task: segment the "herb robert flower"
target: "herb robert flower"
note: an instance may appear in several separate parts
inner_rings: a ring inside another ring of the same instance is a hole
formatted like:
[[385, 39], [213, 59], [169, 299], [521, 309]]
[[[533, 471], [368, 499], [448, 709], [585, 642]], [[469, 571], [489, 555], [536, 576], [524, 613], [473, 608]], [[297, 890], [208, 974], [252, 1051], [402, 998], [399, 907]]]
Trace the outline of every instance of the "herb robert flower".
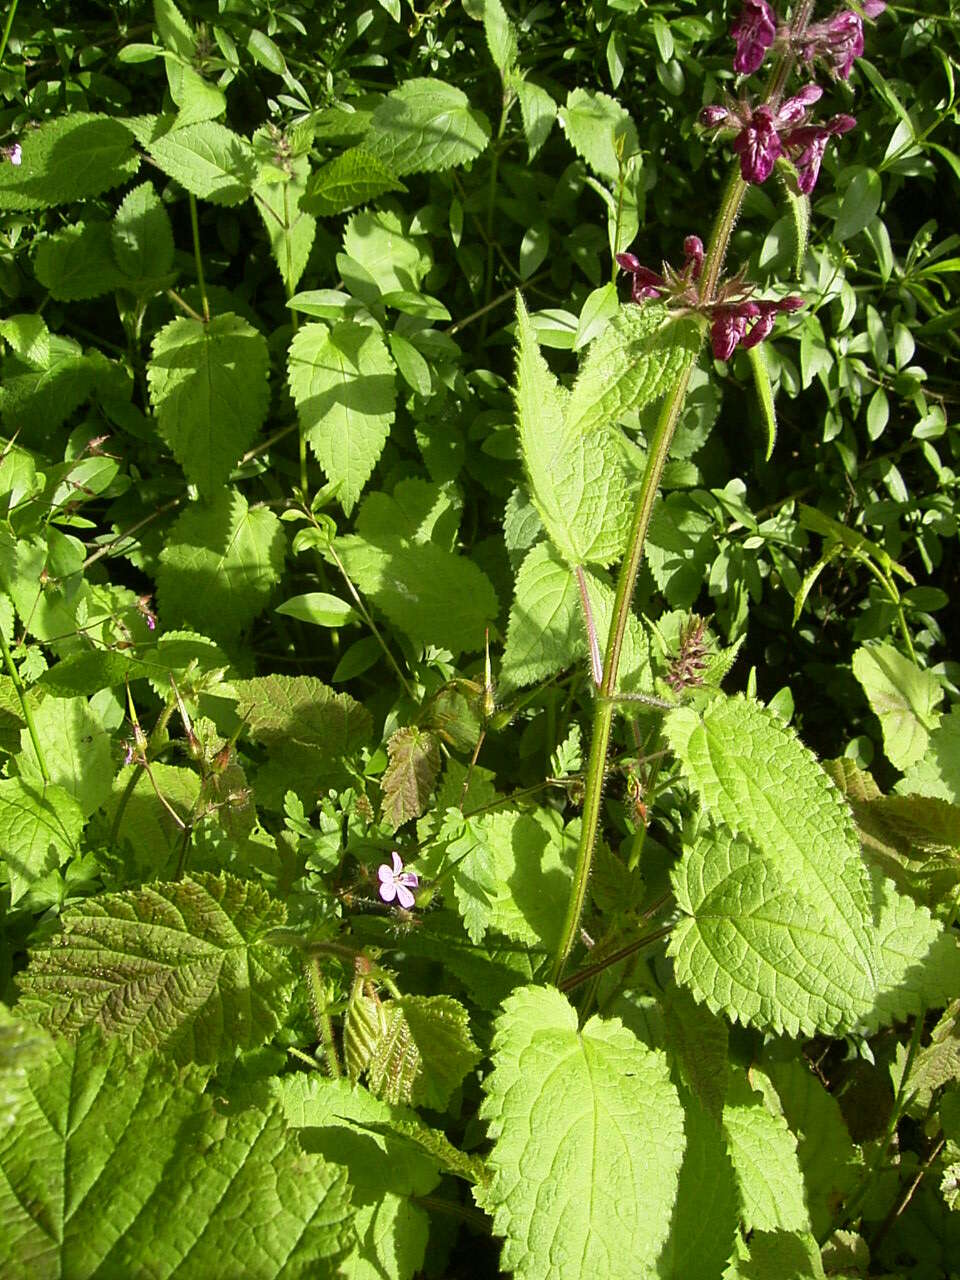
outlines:
[[413, 890], [419, 886], [419, 879], [416, 873], [402, 870], [404, 865], [397, 851], [391, 851], [392, 865], [382, 864], [378, 867], [379, 889], [379, 896], [386, 903], [391, 903], [396, 899], [400, 907], [409, 910], [415, 906], [415, 899]]

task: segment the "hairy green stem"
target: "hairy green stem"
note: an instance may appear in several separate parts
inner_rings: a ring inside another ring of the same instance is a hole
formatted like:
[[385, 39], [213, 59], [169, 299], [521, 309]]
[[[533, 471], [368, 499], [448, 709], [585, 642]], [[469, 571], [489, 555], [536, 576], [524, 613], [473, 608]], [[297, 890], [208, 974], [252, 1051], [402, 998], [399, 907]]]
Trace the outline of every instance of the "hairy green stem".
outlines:
[[322, 1046], [329, 1076], [336, 1079], [341, 1077], [342, 1073], [335, 1045], [332, 1020], [327, 1008], [327, 999], [321, 972], [317, 958], [305, 958], [303, 968], [307, 982], [309, 1002], [313, 1016], [318, 1039]]
[[18, 0], [13, 0], [10, 5], [0, 41], [0, 66], [2, 64], [10, 34], [12, 26], [18, 6]]
[[201, 298], [203, 321], [208, 324], [210, 320], [210, 313], [205, 282], [200, 244], [197, 203], [196, 197], [190, 192], [188, 196], [196, 271]]
[[2, 651], [4, 663], [13, 682], [18, 697], [34, 750], [36, 754], [41, 775], [45, 783], [51, 783], [51, 778], [42, 749], [32, 710], [29, 704], [26, 687], [15, 664], [2, 626], [0, 626], [0, 647]]
[[[288, 304], [294, 295], [295, 289], [293, 282], [292, 243], [290, 233], [289, 183], [285, 183], [283, 189], [284, 224], [285, 236], [286, 272], [284, 281]], [[301, 495], [304, 503], [309, 504], [307, 461], [307, 445], [305, 432], [301, 422], [299, 426], [299, 467]], [[299, 318], [296, 309], [290, 309], [292, 330], [295, 336], [299, 328]]]
[[[651, 443], [625, 555], [619, 575], [599, 694], [596, 701], [590, 753], [585, 780], [585, 791], [580, 840], [572, 888], [551, 975], [552, 983], [558, 984], [577, 935], [588, 884], [600, 816], [607, 757], [615, 707], [614, 701], [622, 647], [650, 520], [665, 465], [697, 357], [695, 352], [685, 358], [678, 379], [664, 402]], [[737, 168], [730, 177], [712, 232], [700, 283], [700, 300], [712, 300], [746, 188]]]

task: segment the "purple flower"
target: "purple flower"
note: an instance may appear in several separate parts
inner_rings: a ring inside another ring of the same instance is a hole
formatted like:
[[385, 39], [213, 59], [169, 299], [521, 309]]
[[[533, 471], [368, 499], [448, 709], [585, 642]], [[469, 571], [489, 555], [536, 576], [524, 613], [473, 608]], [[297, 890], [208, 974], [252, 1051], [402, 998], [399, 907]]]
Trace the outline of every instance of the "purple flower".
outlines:
[[381, 864], [378, 869], [378, 876], [380, 881], [379, 895], [386, 904], [396, 899], [400, 907], [409, 910], [415, 906], [415, 898], [411, 890], [419, 886], [419, 880], [416, 873], [403, 870], [403, 863], [398, 853], [394, 850], [391, 854], [392, 866]]
[[[809, 110], [822, 96], [822, 89], [812, 84], [806, 86], [775, 109], [763, 103], [754, 109], [744, 102], [727, 107], [707, 107], [701, 112], [700, 122], [710, 129], [725, 126], [740, 128], [731, 145], [740, 159], [741, 177], [747, 182], [761, 184], [768, 179], [778, 158], [789, 150], [793, 138], [802, 151], [810, 145], [812, 138], [799, 138]], [[853, 119], [838, 116], [826, 126], [825, 138], [846, 130], [837, 127], [837, 121]], [[819, 170], [819, 159], [815, 167], [813, 182]]]
[[849, 115], [841, 114], [834, 117], [823, 126], [805, 125], [792, 130], [783, 136], [787, 152], [797, 171], [797, 187], [801, 194], [810, 194], [816, 185], [827, 143], [832, 136], [840, 136], [855, 127], [856, 119]]
[[617, 254], [615, 260], [624, 272], [632, 275], [631, 300], [637, 303], [653, 298], [667, 297], [692, 304], [696, 302], [696, 291], [691, 289], [692, 282], [699, 278], [704, 258], [704, 247], [701, 239], [694, 234], [684, 239], [684, 262], [679, 272], [664, 263], [663, 274], [659, 275], [642, 264], [637, 256], [629, 252]]
[[9, 160], [12, 165], [19, 167], [22, 162], [22, 151], [19, 143], [16, 143], [11, 146], [2, 148], [2, 154]]
[[704, 247], [701, 239], [695, 235], [686, 236], [683, 244], [685, 257], [684, 266], [689, 266], [691, 279], [697, 280], [701, 273], [704, 257]]
[[666, 283], [663, 278], [641, 264], [639, 259], [633, 253], [621, 253], [616, 255], [616, 261], [623, 271], [633, 276], [631, 288], [631, 301], [638, 303], [646, 299], [659, 297], [662, 290], [666, 288]]
[[759, 301], [749, 300], [726, 304], [718, 304], [712, 308], [711, 345], [715, 359], [729, 360], [737, 346], [741, 346], [746, 350], [756, 346], [768, 336], [772, 330], [776, 316], [782, 312], [792, 312], [805, 304], [802, 298], [793, 296], [778, 300]]
[[739, 74], [751, 74], [761, 66], [768, 48], [773, 44], [776, 34], [775, 14], [767, 0], [745, 0], [744, 6], [738, 18], [731, 26], [730, 33], [738, 44], [733, 63], [734, 70]]
[[[849, 77], [854, 61], [863, 53], [864, 43], [863, 22], [860, 14], [851, 10], [841, 10], [824, 21], [810, 25], [800, 39], [797, 50], [800, 57], [808, 63], [818, 59], [823, 61], [831, 75], [845, 80]], [[883, 0], [868, 0], [861, 7], [868, 18], [875, 18], [887, 8]]]
[[733, 149], [740, 157], [741, 177], [748, 183], [763, 184], [773, 171], [776, 160], [783, 151], [775, 114], [768, 106], [761, 105], [753, 112], [749, 121], [733, 140]]

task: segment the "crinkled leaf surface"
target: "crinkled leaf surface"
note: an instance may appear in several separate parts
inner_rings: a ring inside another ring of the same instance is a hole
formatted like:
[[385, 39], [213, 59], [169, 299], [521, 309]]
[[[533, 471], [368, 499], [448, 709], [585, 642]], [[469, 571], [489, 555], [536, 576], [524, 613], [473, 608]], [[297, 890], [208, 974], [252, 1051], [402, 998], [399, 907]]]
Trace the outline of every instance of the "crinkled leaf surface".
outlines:
[[522, 453], [532, 497], [554, 546], [570, 565], [610, 564], [622, 551], [632, 509], [623, 467], [613, 435], [599, 429], [586, 435], [566, 421], [567, 396], [548, 367], [538, 347], [535, 334], [520, 294], [517, 298], [517, 357], [516, 390], [517, 422]]
[[0, 209], [25, 210], [47, 207], [97, 195], [125, 182], [136, 173], [140, 160], [133, 149], [134, 136], [119, 120], [103, 115], [75, 111], [70, 114], [44, 123], [38, 129], [25, 131], [21, 137], [22, 161], [18, 168], [7, 163], [0, 164]]
[[269, 356], [266, 339], [243, 318], [229, 312], [213, 317], [209, 323], [182, 316], [168, 323], [154, 338], [147, 375], [159, 432], [190, 479], [203, 495], [220, 495], [233, 467], [252, 442], [267, 413]]
[[419, 817], [426, 809], [440, 770], [441, 763], [439, 739], [433, 732], [411, 726], [398, 729], [387, 742], [387, 749], [389, 762], [381, 780], [383, 796], [383, 816], [388, 825], [395, 829], [412, 818]]
[[58, 1040], [10, 1082], [16, 1124], [0, 1127], [0, 1231], [9, 1274], [43, 1280], [142, 1275], [230, 1277], [334, 1276], [336, 1257], [345, 1251], [351, 1231], [349, 1195], [343, 1173], [320, 1156], [304, 1154], [276, 1104], [217, 1115], [213, 1098], [180, 1081], [147, 1053], [127, 1058], [120, 1046], [106, 1047], [89, 1032], [74, 1046]]
[[285, 921], [285, 908], [258, 886], [229, 876], [197, 875], [178, 882], [156, 883], [131, 891], [90, 898], [62, 914], [60, 932], [31, 951], [29, 967], [19, 976], [23, 1009], [51, 1028], [72, 1036], [94, 1024], [110, 1037], [121, 1037], [135, 1053], [160, 1048], [179, 1061], [212, 1062], [236, 1049], [260, 1046], [280, 1025], [280, 1015], [295, 978], [285, 953], [263, 940], [265, 934]]
[[592, 1018], [580, 1031], [575, 1011], [556, 989], [527, 986], [509, 996], [497, 1021], [493, 1047], [493, 1070], [484, 1083], [486, 1097], [481, 1110], [494, 1145], [488, 1161], [493, 1180], [477, 1197], [494, 1218], [494, 1231], [504, 1238], [501, 1266], [524, 1280], [551, 1280], [558, 1276], [596, 1280], [621, 1280], [626, 1265], [632, 1277], [656, 1277], [658, 1259], [668, 1235], [684, 1145], [682, 1109], [663, 1054], [647, 1049], [616, 1019]]
[[149, 139], [146, 145], [151, 158], [161, 170], [194, 195], [220, 205], [236, 205], [248, 198], [252, 191], [256, 175], [256, 161], [250, 144], [238, 134], [211, 119], [167, 131]]
[[338, 486], [338, 497], [348, 515], [353, 508], [384, 447], [395, 412], [396, 393], [394, 365], [380, 330], [345, 320], [332, 328], [319, 322], [304, 325], [291, 341], [288, 365], [290, 387], [305, 435], [330, 482]]
[[237, 708], [249, 736], [271, 748], [279, 748], [288, 744], [334, 757], [350, 755], [366, 742], [372, 729], [370, 713], [349, 694], [337, 692], [314, 677], [270, 675], [248, 680], [234, 681], [232, 687], [238, 699]]
[[367, 1069], [368, 1084], [374, 1093], [392, 1103], [406, 1103], [444, 1110], [453, 1092], [481, 1056], [471, 1034], [465, 1007], [449, 995], [432, 996], [406, 996], [383, 1003], [384, 1029], [377, 1042]]
[[581, 611], [577, 581], [573, 571], [561, 560], [558, 552], [547, 543], [540, 543], [527, 554], [517, 576], [501, 670], [501, 681], [508, 687], [520, 687], [534, 683], [568, 666], [586, 653], [586, 634]]
[[157, 578], [159, 611], [167, 627], [190, 625], [215, 639], [231, 639], [263, 611], [282, 572], [284, 556], [284, 536], [279, 519], [266, 507], [249, 508], [245, 499], [238, 491], [225, 488], [208, 502], [195, 503], [183, 512], [169, 532], [160, 559], [160, 568]]
[[354, 147], [337, 156], [319, 168], [307, 182], [305, 192], [300, 198], [300, 209], [320, 217], [337, 215], [364, 204], [389, 191], [406, 191], [406, 187], [377, 155], [363, 147]]
[[861, 859], [850, 812], [816, 760], [771, 713], [744, 698], [714, 701], [701, 716], [689, 706], [670, 712], [665, 722], [666, 738], [709, 815], [725, 824], [690, 847], [673, 873], [678, 905], [683, 914], [669, 942], [678, 978], [717, 1011], [792, 1035], [878, 1025], [944, 999], [960, 976], [960, 951], [923, 908], [896, 894], [891, 884], [869, 874]]
[[490, 139], [490, 126], [483, 113], [470, 106], [470, 101], [462, 91], [440, 79], [424, 77], [409, 79], [390, 93], [374, 112], [363, 146], [373, 152], [393, 173], [402, 176], [409, 173], [438, 171], [470, 162], [484, 151]]

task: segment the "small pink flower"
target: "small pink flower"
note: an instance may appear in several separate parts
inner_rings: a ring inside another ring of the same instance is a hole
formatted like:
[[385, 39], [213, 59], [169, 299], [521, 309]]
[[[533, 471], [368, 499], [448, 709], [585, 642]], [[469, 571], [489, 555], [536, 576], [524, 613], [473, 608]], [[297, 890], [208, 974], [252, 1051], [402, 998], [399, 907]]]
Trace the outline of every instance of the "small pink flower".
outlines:
[[403, 863], [398, 853], [394, 850], [391, 854], [392, 866], [381, 864], [378, 869], [378, 877], [380, 881], [379, 895], [386, 904], [396, 899], [400, 907], [409, 910], [415, 906], [415, 898], [412, 889], [419, 887], [419, 880], [416, 873], [403, 870]]
[[[812, 24], [806, 29], [798, 48], [799, 55], [805, 62], [812, 62], [816, 59], [822, 60], [831, 75], [845, 80], [849, 77], [854, 61], [863, 53], [864, 45], [863, 21], [860, 14], [851, 10], [835, 12], [828, 20]], [[861, 6], [868, 19], [876, 18], [887, 6], [879, 0], [869, 0]]]
[[2, 153], [10, 162], [14, 166], [19, 167], [22, 162], [22, 153], [20, 143], [16, 143], [11, 146], [3, 148]]

